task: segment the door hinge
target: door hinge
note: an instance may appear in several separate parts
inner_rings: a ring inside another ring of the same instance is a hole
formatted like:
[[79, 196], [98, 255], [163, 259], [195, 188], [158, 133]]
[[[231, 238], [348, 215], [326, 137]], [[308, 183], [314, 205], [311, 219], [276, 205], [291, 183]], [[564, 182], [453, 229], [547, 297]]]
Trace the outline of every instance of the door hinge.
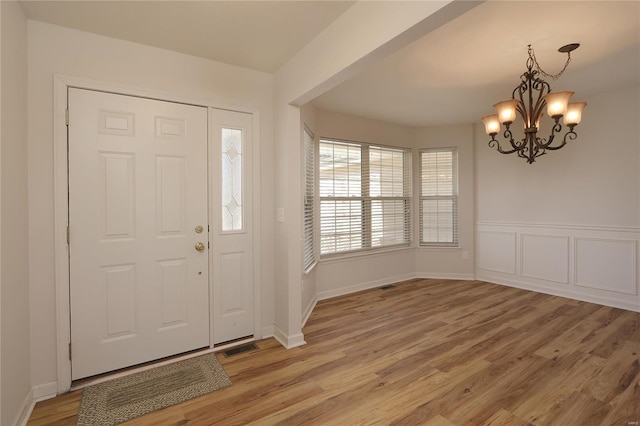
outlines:
[[65, 125], [69, 126], [69, 109], [66, 109], [65, 112]]
[[68, 225], [66, 228], [66, 239], [68, 246], [70, 243], [70, 229]]
[[72, 349], [71, 342], [69, 342], [68, 347], [69, 360], [71, 361], [72, 359]]

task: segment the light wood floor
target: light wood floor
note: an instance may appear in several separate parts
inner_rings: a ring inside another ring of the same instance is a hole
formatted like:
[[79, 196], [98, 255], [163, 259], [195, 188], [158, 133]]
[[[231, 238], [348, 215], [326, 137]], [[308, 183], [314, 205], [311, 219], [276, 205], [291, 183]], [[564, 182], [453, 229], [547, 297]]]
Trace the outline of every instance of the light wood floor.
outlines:
[[[219, 359], [232, 380], [233, 386], [132, 421], [128, 425], [242, 425], [246, 424], [319, 425], [581, 425], [637, 425], [640, 420], [640, 314], [628, 311], [475, 281], [413, 280], [386, 290], [377, 289], [319, 302], [303, 332], [308, 345], [286, 351], [273, 338], [258, 342], [260, 350]], [[29, 425], [75, 424], [81, 390], [36, 404]]]

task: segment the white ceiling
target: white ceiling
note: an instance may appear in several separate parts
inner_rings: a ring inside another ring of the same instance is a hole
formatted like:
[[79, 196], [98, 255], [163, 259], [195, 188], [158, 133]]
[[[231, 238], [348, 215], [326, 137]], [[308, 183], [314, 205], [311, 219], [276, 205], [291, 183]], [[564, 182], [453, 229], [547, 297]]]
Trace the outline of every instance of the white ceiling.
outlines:
[[[479, 121], [479, 117], [493, 112], [492, 104], [509, 97], [525, 68], [528, 44], [532, 44], [542, 68], [549, 73], [557, 73], [562, 67], [567, 56], [556, 51], [561, 45], [579, 42], [582, 46], [572, 54], [572, 61], [566, 73], [556, 81], [549, 81], [554, 90], [573, 90], [575, 101], [587, 95], [639, 83], [640, 77], [640, 1], [530, 1], [487, 1], [376, 64], [314, 100], [313, 104], [320, 108], [412, 126], [425, 126]], [[353, 4], [353, 2], [319, 1], [23, 1], [28, 18], [190, 54], [270, 73], [275, 71]]]
[[352, 5], [354, 1], [189, 1], [182, 0], [160, 1], [129, 0], [45, 1], [20, 0], [27, 15], [31, 19], [189, 54], [243, 67], [270, 73], [274, 72]]
[[412, 126], [424, 126], [471, 122], [479, 122], [481, 117], [495, 112], [491, 105], [501, 100], [508, 99], [519, 82], [520, 75], [526, 70], [527, 45], [531, 44], [542, 69], [551, 74], [559, 73], [567, 56], [556, 50], [566, 44], [577, 42], [582, 45], [574, 52], [568, 70], [556, 81], [548, 80], [553, 90], [575, 90], [574, 101], [585, 95], [639, 83], [640, 77], [640, 1], [487, 1], [371, 67], [364, 72], [317, 98], [313, 103], [316, 107]]

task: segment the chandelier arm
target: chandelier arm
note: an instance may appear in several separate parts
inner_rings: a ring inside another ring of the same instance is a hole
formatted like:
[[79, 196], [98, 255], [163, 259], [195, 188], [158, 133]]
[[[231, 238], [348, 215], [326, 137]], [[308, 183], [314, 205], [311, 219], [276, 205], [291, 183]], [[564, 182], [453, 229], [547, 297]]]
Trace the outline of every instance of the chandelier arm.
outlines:
[[509, 153], [517, 152], [519, 153], [526, 149], [526, 137], [518, 141], [516, 141], [513, 137], [513, 135], [510, 129], [506, 129], [504, 133], [504, 137], [508, 140], [513, 149], [508, 152]]
[[511, 154], [517, 152], [521, 149], [514, 143], [513, 138], [511, 132], [507, 129], [504, 133], [504, 137], [509, 140], [513, 148], [512, 150], [504, 150], [497, 139], [496, 140], [494, 135], [488, 144], [491, 148], [495, 148], [499, 152], [503, 154]]
[[577, 138], [577, 134], [573, 131], [572, 127], [564, 136], [561, 144], [555, 147], [546, 147], [546, 149], [553, 150], [557, 150], [565, 146], [568, 142], [568, 140], [574, 140]]
[[555, 147], [550, 146], [553, 142], [557, 133], [558, 135], [562, 129], [562, 127], [558, 120], [556, 120], [556, 121], [552, 128], [548, 141], [543, 140], [545, 139], [540, 139], [541, 141], [541, 145], [544, 149], [548, 149], [553, 150], [561, 148], [567, 142], [563, 142], [562, 145]]

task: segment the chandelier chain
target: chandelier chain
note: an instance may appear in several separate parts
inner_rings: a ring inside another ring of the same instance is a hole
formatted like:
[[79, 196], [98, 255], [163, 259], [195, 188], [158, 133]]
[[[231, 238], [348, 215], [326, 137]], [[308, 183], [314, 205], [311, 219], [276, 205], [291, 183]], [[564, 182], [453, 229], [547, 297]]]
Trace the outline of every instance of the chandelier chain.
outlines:
[[544, 71], [540, 66], [535, 56], [535, 53], [531, 45], [528, 45], [528, 51], [529, 57], [534, 63], [536, 68], [542, 75], [546, 77], [551, 78], [555, 81], [562, 75], [567, 68], [571, 60], [570, 51], [567, 52], [567, 60], [564, 66], [560, 72], [556, 74], [550, 74]]

